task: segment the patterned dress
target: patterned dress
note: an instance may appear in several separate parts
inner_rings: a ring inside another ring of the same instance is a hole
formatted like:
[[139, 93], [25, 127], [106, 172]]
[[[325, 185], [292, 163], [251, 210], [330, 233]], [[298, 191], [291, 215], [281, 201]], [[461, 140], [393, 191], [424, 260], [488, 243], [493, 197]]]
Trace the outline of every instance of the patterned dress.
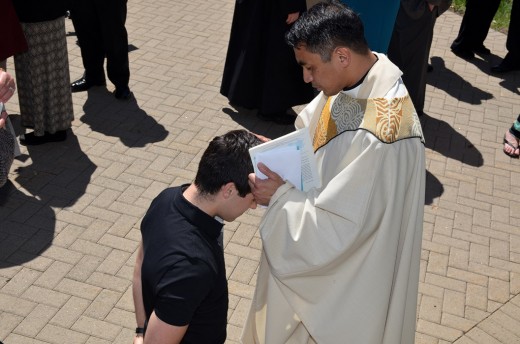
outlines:
[[30, 49], [26, 52], [15, 56], [15, 65], [22, 125], [27, 128], [33, 128], [35, 136], [43, 136], [45, 132], [53, 134], [70, 128], [73, 116], [72, 98], [70, 88], [70, 81], [67, 46], [66, 42], [64, 16], [54, 20], [32, 23], [21, 23]]

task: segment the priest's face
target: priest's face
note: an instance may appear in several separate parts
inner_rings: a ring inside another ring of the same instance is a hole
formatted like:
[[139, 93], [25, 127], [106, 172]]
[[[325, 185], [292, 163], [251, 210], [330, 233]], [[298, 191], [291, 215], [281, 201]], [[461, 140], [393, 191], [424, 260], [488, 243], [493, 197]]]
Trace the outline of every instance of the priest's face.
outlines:
[[311, 83], [313, 87], [322, 92], [327, 96], [333, 96], [340, 92], [344, 87], [341, 77], [341, 66], [336, 59], [335, 53], [332, 55], [331, 61], [324, 62], [319, 54], [308, 51], [305, 45], [302, 45], [294, 49], [296, 59], [303, 69], [303, 78], [306, 83]]

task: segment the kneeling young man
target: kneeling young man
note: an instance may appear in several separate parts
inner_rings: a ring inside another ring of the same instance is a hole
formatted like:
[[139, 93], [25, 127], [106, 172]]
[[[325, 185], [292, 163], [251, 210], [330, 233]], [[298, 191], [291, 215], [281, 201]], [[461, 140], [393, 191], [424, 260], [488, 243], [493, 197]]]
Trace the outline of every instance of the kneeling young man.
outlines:
[[248, 183], [248, 174], [254, 171], [248, 152], [249, 148], [262, 142], [255, 135], [244, 130], [236, 130], [214, 138], [202, 156], [194, 183], [166, 189], [154, 199], [141, 224], [142, 241], [138, 250], [133, 281], [133, 293], [137, 324], [135, 343], [171, 343], [224, 343], [226, 336], [228, 293], [223, 250], [221, 237], [223, 221], [232, 221], [250, 208], [257, 208]]

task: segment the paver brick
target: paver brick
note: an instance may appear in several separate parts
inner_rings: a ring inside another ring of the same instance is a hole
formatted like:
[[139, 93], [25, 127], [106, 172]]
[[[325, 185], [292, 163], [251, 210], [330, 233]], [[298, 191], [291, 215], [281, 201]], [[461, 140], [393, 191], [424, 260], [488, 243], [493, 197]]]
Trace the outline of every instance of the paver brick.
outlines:
[[64, 278], [73, 267], [71, 264], [57, 261], [56, 261], [51, 264], [38, 278], [33, 284], [41, 287], [52, 289], [57, 285], [62, 278]]
[[96, 286], [93, 286], [89, 284], [73, 280], [68, 278], [64, 278], [58, 285], [55, 289], [60, 292], [86, 299], [90, 300], [94, 300], [101, 291], [102, 289]]
[[477, 324], [477, 322], [467, 319], [462, 316], [459, 316], [453, 315], [449, 313], [443, 313], [442, 316], [441, 324], [448, 327], [461, 330], [465, 333], [466, 332], [472, 328]]
[[58, 311], [54, 316], [48, 323], [66, 328], [70, 328], [75, 322], [83, 313], [87, 308], [90, 304], [91, 301], [78, 297], [72, 296]]
[[106, 340], [114, 340], [121, 331], [121, 327], [117, 325], [112, 324], [84, 316], [81, 316], [74, 324], [71, 329], [75, 331], [81, 332], [93, 336], [99, 337]]
[[101, 288], [115, 291], [123, 293], [131, 283], [129, 280], [106, 274], [98, 272], [94, 272], [86, 281], [90, 285], [94, 286], [98, 286]]
[[453, 342], [463, 334], [463, 332], [459, 330], [446, 326], [420, 319], [419, 318], [417, 325], [417, 332], [424, 333], [433, 336], [437, 338], [442, 339]]
[[49, 342], [46, 342], [38, 340], [28, 337], [20, 335], [13, 333], [11, 333], [5, 340], [6, 343], [13, 344], [46, 344]]
[[427, 296], [422, 296], [420, 304], [420, 314], [419, 319], [427, 320], [427, 321], [435, 323], [440, 324], [441, 320], [442, 310], [443, 310], [442, 305], [442, 299], [439, 299]]
[[10, 333], [17, 327], [19, 323], [23, 321], [24, 317], [9, 313], [0, 311], [0, 340], [4, 340], [8, 335]]
[[97, 296], [90, 304], [87, 308], [83, 313], [86, 316], [97, 319], [102, 320], [108, 315], [121, 296], [120, 293], [104, 289]]
[[88, 340], [88, 335], [72, 330], [58, 326], [47, 324], [39, 333], [35, 338], [51, 343], [55, 343], [57, 344], [62, 343], [64, 338], [66, 338], [67, 342], [71, 344], [83, 344]]
[[35, 337], [38, 333], [48, 322], [56, 313], [58, 310], [57, 308], [39, 304], [35, 308], [31, 313], [27, 315], [23, 321], [19, 324], [13, 332], [22, 335], [29, 337]]
[[3, 286], [1, 290], [6, 293], [10, 294], [14, 296], [19, 296], [25, 292], [38, 278], [42, 273], [31, 269], [24, 268], [15, 275]]

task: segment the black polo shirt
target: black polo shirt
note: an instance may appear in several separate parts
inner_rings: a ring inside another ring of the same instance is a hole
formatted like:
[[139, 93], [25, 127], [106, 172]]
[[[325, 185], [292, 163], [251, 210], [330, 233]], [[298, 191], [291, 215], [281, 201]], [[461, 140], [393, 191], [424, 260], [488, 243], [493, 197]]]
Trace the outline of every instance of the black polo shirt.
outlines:
[[144, 254], [141, 273], [143, 298], [147, 322], [153, 310], [162, 321], [175, 326], [190, 325], [181, 343], [224, 343], [226, 336], [228, 294], [223, 249], [217, 241], [224, 225], [199, 209], [186, 200], [182, 194], [188, 185], [166, 189], [154, 199], [141, 224]]

